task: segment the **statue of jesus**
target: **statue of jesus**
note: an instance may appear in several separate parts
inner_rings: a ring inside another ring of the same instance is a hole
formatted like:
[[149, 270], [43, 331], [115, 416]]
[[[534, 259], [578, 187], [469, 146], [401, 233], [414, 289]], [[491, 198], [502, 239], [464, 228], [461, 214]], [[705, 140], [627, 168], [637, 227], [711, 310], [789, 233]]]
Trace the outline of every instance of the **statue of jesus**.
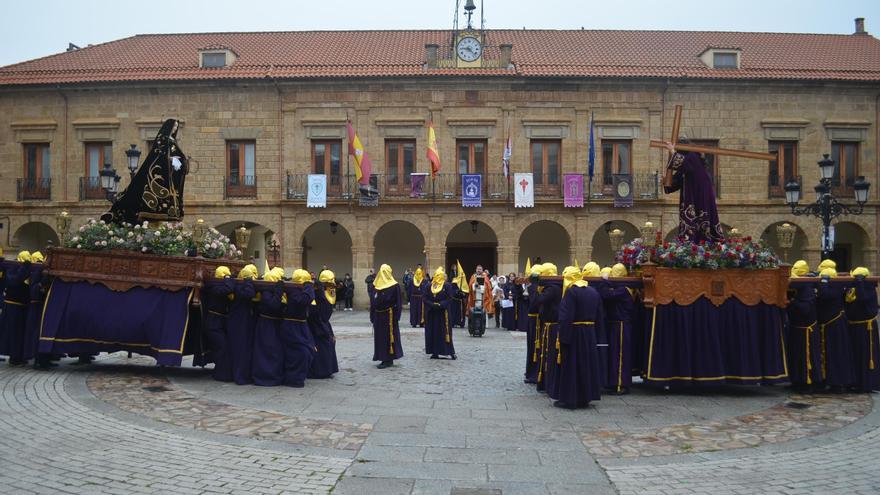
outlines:
[[[701, 241], [712, 242], [724, 241], [724, 233], [718, 218], [714, 187], [705, 163], [701, 155], [695, 152], [676, 152], [674, 143], [666, 142], [666, 147], [671, 154], [663, 181], [664, 191], [668, 194], [680, 190], [679, 209], [679, 238], [697, 243]], [[682, 144], [687, 144], [687, 137], [679, 140]]]

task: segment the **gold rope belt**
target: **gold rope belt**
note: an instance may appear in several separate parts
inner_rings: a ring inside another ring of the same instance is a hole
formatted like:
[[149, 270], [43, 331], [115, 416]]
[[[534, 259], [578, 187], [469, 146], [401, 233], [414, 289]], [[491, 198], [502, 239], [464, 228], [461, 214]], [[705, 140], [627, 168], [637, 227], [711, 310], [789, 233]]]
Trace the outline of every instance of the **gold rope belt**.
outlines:
[[393, 307], [389, 307], [389, 308], [381, 310], [375, 310], [378, 312], [389, 312], [389, 354], [393, 356], [395, 354], [394, 345], [393, 320]]
[[873, 333], [875, 317], [867, 320], [849, 321], [850, 324], [865, 324], [869, 335], [869, 369], [874, 371], [875, 367], [873, 352]]
[[551, 326], [557, 324], [557, 322], [547, 322], [543, 324], [543, 329], [541, 332], [542, 335], [541, 354], [538, 377], [538, 382], [541, 382], [543, 379], [543, 373], [546, 367], [546, 362], [549, 355], [547, 352], [547, 348], [549, 341], [549, 331]]
[[813, 323], [807, 326], [795, 326], [794, 328], [802, 329], [806, 330], [805, 346], [806, 366], [807, 384], [812, 384], [811, 374], [812, 366], [810, 356], [810, 336], [815, 329], [817, 322], [813, 322]]
[[282, 318], [283, 321], [289, 321], [302, 323], [306, 323], [307, 321], [306, 319], [288, 318]]
[[539, 314], [529, 314], [530, 317], [535, 317], [535, 339], [533, 349], [532, 363], [538, 362], [538, 352], [541, 348], [541, 342], [540, 319]]
[[208, 313], [213, 315], [218, 316], [224, 317], [228, 316], [228, 314], [215, 311], [211, 310], [208, 310]]
[[444, 313], [445, 331], [446, 329], [445, 342], [447, 343], [451, 343], [450, 327], [449, 323], [448, 314], [448, 310], [444, 309], [443, 311]]
[[258, 314], [258, 317], [264, 318], [272, 320], [282, 320], [282, 318], [263, 314]]
[[844, 311], [842, 309], [837, 315], [828, 321], [820, 324], [821, 352], [822, 374], [823, 379], [825, 379], [827, 374], [827, 362], [826, 335], [825, 328], [832, 323], [840, 318], [844, 315]]
[[12, 300], [8, 299], [5, 299], [5, 302], [13, 305], [24, 306], [25, 306], [25, 303]]

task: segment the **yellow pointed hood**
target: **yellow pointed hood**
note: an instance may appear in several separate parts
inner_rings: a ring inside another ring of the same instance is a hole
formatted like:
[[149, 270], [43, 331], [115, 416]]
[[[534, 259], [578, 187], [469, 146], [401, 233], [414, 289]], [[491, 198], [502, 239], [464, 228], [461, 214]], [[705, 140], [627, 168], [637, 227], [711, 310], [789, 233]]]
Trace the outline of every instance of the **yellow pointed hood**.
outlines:
[[34, 263], [42, 263], [46, 260], [45, 259], [43, 255], [40, 251], [36, 251], [31, 254], [31, 261]]
[[624, 264], [618, 263], [611, 267], [610, 276], [615, 278], [624, 277], [628, 276], [628, 272]]
[[422, 268], [420, 267], [415, 270], [415, 271], [413, 275], [413, 282], [416, 287], [420, 286], [422, 282], [423, 282], [425, 278], [425, 274]]
[[437, 294], [442, 291], [445, 283], [447, 279], [447, 276], [443, 267], [438, 267], [434, 273], [432, 280], [431, 287], [431, 291], [433, 294]]
[[319, 280], [324, 286], [324, 296], [331, 305], [336, 305], [336, 297], [335, 274], [329, 270], [323, 270], [319, 275]]
[[586, 264], [583, 267], [582, 273], [584, 277], [601, 277], [601, 270], [600, 266], [596, 263], [591, 261]]
[[218, 266], [215, 270], [214, 277], [220, 279], [231, 277], [231, 272], [228, 266]]
[[850, 272], [851, 276], [855, 277], [860, 276], [866, 277], [870, 276], [870, 271], [865, 267], [857, 267]]
[[562, 296], [564, 297], [565, 293], [569, 287], [573, 286], [586, 287], [588, 282], [582, 280], [581, 270], [576, 266], [568, 266], [563, 271], [563, 279]]
[[252, 264], [248, 264], [242, 268], [239, 273], [238, 278], [241, 279], [252, 279], [250, 280], [256, 279], [258, 275], [256, 266]]
[[20, 262], [28, 262], [32, 261], [31, 258], [31, 254], [29, 251], [25, 250], [24, 251], [20, 251], [17, 256], [17, 261]]
[[393, 286], [397, 284], [397, 281], [393, 278], [392, 269], [388, 264], [382, 264], [373, 282], [374, 288], [378, 290], [382, 290]]
[[826, 259], [821, 261], [818, 267], [817, 271], [821, 272], [823, 270], [827, 268], [831, 268], [836, 269], [836, 262], [832, 260], [828, 259]]
[[804, 260], [797, 260], [792, 266], [790, 270], [790, 278], [801, 277], [806, 276], [809, 272], [809, 268], [808, 263]]

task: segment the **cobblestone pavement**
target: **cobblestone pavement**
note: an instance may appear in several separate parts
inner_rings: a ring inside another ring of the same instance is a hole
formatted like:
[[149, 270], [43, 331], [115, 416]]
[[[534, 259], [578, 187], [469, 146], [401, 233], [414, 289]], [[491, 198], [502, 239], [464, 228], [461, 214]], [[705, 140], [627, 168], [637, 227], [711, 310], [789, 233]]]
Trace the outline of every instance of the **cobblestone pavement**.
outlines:
[[[332, 380], [310, 380], [303, 389], [240, 386], [212, 381], [207, 370], [188, 368], [158, 370], [145, 358], [110, 357], [91, 367], [64, 366], [48, 374], [0, 365], [0, 486], [33, 492], [131, 493], [136, 492], [326, 492], [333, 486], [333, 494], [414, 494], [709, 493], [824, 493], [842, 486], [849, 493], [880, 491], [874, 482], [880, 420], [869, 396], [796, 396], [781, 387], [735, 387], [677, 393], [636, 387], [630, 396], [606, 396], [586, 410], [569, 411], [553, 408], [547, 398], [521, 382], [525, 342], [523, 334], [490, 329], [484, 338], [471, 338], [461, 328], [454, 331], [458, 361], [427, 359], [421, 329], [403, 329], [405, 357], [389, 370], [377, 370], [369, 360], [372, 350], [371, 331], [362, 312], [334, 315], [340, 371]], [[786, 407], [791, 402], [807, 404], [806, 410]]]

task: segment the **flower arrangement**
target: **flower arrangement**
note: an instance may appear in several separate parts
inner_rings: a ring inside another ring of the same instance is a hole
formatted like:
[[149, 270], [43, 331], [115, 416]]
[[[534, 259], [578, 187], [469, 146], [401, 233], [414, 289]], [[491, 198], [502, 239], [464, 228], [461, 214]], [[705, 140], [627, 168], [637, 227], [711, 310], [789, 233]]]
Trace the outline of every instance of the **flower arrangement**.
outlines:
[[[140, 224], [109, 224], [101, 220], [89, 219], [86, 223], [78, 228], [77, 232], [66, 241], [65, 246], [71, 248], [98, 251], [114, 249], [169, 256], [183, 256], [193, 251], [196, 246], [191, 233], [182, 222], [172, 223], [156, 223], [151, 225], [147, 220]], [[213, 259], [238, 256], [242, 254], [228, 238], [212, 227], [208, 232], [199, 252], [203, 257]]]
[[718, 269], [738, 268], [745, 269], [771, 269], [779, 267], [779, 260], [763, 240], [753, 240], [750, 236], [736, 239], [728, 239], [722, 242], [696, 243], [680, 239], [660, 244], [654, 247], [649, 247], [639, 238], [625, 245], [614, 260], [627, 266], [631, 270], [649, 261], [661, 267], [674, 268]]

